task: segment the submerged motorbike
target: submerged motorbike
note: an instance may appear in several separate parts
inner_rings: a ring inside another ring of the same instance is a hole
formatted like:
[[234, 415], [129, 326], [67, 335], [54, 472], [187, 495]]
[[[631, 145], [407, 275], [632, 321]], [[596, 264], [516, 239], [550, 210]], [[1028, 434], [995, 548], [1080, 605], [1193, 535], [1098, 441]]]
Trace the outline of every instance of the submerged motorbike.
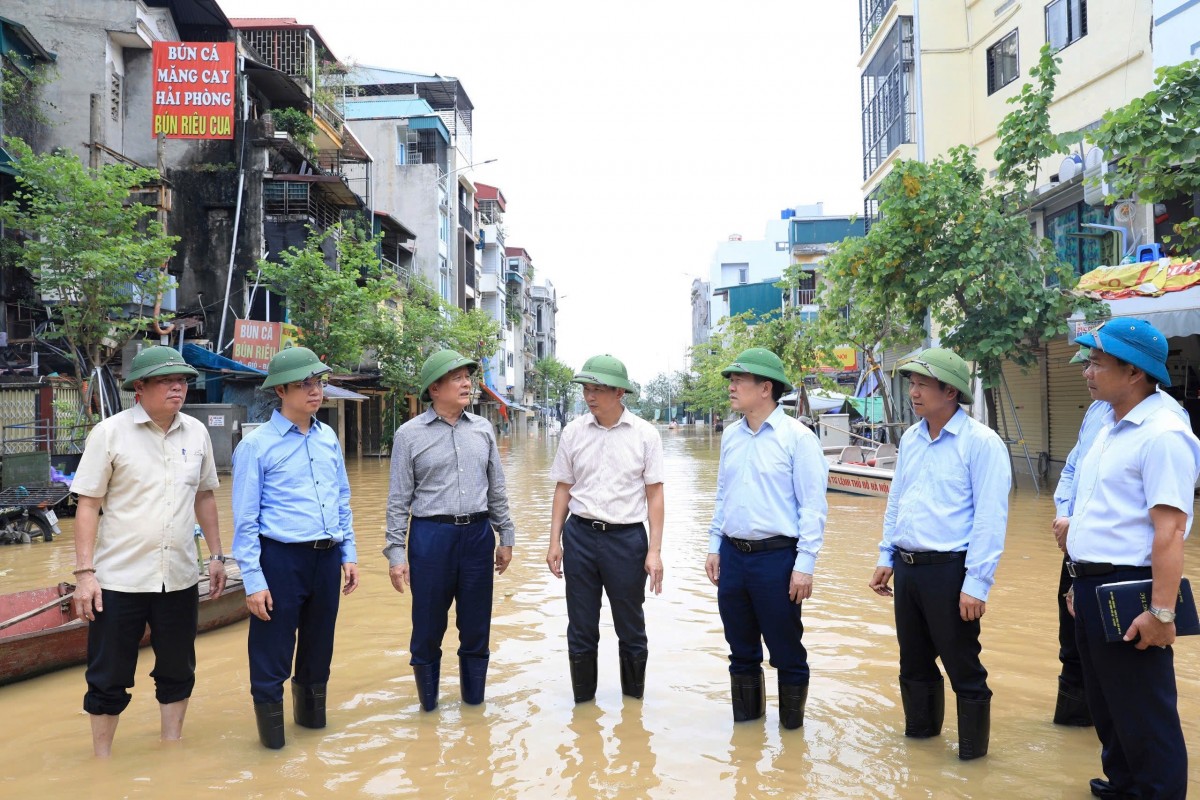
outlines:
[[57, 516], [52, 509], [17, 505], [0, 506], [0, 545], [11, 544], [29, 543], [33, 540], [39, 538], [46, 542], [53, 541], [54, 536], [61, 534]]

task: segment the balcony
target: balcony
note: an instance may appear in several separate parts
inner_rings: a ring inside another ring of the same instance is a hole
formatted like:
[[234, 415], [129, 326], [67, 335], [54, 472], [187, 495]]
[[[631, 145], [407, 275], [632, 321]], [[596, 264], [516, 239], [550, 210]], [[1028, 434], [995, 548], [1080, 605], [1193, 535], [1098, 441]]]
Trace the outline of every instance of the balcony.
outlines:
[[878, 29], [891, 6], [895, 4], [896, 0], [859, 0], [860, 12], [860, 53], [865, 52], [871, 40]]
[[914, 127], [915, 113], [910, 89], [913, 67], [912, 21], [910, 17], [902, 17], [887, 35], [876, 56], [864, 71], [861, 79], [864, 168], [863, 179], [867, 180], [899, 145], [914, 141]]

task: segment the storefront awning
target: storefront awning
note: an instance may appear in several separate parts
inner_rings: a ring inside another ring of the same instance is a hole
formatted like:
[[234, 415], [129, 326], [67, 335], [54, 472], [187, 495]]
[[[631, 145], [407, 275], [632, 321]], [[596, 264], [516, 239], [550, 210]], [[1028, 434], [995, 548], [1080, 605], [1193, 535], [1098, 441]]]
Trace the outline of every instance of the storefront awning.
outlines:
[[[1182, 337], [1200, 333], [1200, 286], [1179, 291], [1169, 292], [1157, 297], [1135, 297], [1116, 300], [1103, 300], [1113, 317], [1134, 317], [1146, 320], [1169, 338]], [[1071, 317], [1070, 338], [1072, 342], [1091, 327], [1083, 323], [1081, 314]]]
[[359, 393], [331, 384], [326, 384], [324, 391], [324, 395], [326, 399], [337, 400], [360, 401], [366, 401], [368, 397]]

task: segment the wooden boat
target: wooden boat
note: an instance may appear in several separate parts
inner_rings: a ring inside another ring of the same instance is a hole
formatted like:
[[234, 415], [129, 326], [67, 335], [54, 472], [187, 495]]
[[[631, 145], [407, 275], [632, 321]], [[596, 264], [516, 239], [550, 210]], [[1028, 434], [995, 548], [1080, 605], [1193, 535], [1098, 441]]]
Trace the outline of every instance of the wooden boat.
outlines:
[[825, 456], [829, 463], [828, 490], [866, 496], [887, 497], [890, 492], [896, 458], [895, 445], [883, 444], [870, 451], [858, 446], [825, 448]]
[[[61, 583], [56, 586], [0, 595], [0, 686], [86, 662], [88, 621], [75, 615], [71, 600], [75, 586], [69, 583]], [[240, 578], [231, 575], [221, 596], [215, 599], [208, 597], [208, 577], [202, 578], [199, 589], [198, 629], [201, 633], [248, 618], [244, 587]], [[148, 629], [141, 642], [142, 648], [149, 644]]]

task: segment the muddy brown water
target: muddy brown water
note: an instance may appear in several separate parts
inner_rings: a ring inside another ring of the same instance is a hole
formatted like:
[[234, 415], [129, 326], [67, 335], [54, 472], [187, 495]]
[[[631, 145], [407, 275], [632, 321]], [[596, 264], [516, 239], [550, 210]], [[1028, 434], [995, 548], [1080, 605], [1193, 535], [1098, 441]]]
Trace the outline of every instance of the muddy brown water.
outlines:
[[[651, 653], [644, 701], [625, 700], [620, 694], [615, 636], [606, 618], [602, 633], [600, 684], [596, 702], [574, 707], [568, 678], [563, 587], [544, 566], [552, 488], [547, 476], [557, 440], [533, 437], [501, 442], [519, 540], [512, 566], [496, 583], [491, 669], [485, 706], [469, 708], [459, 702], [453, 625], [448, 635], [440, 707], [435, 713], [420, 712], [408, 662], [409, 598], [391, 589], [382, 554], [388, 461], [369, 459], [349, 464], [363, 586], [342, 604], [329, 696], [329, 727], [320, 732], [287, 727], [288, 746], [277, 753], [259, 747], [248, 688], [245, 622], [199, 637], [197, 682], [181, 744], [160, 744], [149, 651], [143, 651], [133, 700], [120, 724], [111, 761], [92, 759], [87, 716], [79, 709], [85, 687], [82, 666], [0, 688], [0, 714], [7, 744], [0, 749], [0, 797], [254, 797], [654, 798], [693, 796], [708, 798], [808, 797], [817, 798], [1088, 798], [1087, 779], [1099, 775], [1099, 746], [1091, 729], [1066, 729], [1050, 724], [1058, 671], [1054, 600], [1059, 557], [1048, 529], [1054, 508], [1048, 494], [1021, 488], [1013, 494], [1007, 544], [983, 625], [984, 660], [994, 692], [991, 754], [978, 762], [958, 762], [952, 701], [942, 737], [920, 742], [903, 738], [891, 605], [865, 588], [874, 564], [885, 501], [832, 493], [825, 545], [818, 563], [813, 599], [805, 603], [805, 640], [813, 673], [805, 726], [794, 732], [779, 729], [773, 674], [766, 721], [733, 725], [729, 706], [726, 652], [714, 594], [702, 570], [715, 484], [718, 440], [699, 431], [663, 431], [666, 469], [665, 591], [646, 603]], [[74, 561], [70, 519], [64, 521], [64, 535], [54, 542], [0, 548], [0, 591], [15, 591], [69, 580]], [[1189, 744], [1200, 743], [1200, 636], [1175, 647], [1181, 714]], [[228, 475], [219, 495], [225, 547], [231, 540]], [[1200, 548], [1195, 537], [1187, 543], [1187, 573], [1200, 573]], [[1191, 791], [1200, 794], [1200, 767], [1192, 766]]]

